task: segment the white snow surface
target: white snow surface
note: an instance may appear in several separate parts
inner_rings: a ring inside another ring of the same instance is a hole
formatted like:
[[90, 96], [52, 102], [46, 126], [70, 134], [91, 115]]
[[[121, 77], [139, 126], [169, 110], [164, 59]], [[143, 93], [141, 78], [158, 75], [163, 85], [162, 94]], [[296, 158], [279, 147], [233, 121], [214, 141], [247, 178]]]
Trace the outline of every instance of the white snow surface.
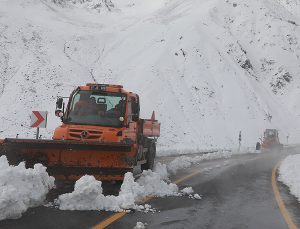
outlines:
[[36, 164], [33, 169], [26, 169], [23, 162], [16, 166], [9, 166], [6, 156], [1, 156], [0, 159], [0, 220], [9, 219], [13, 219], [21, 217], [22, 213], [26, 211], [29, 207], [33, 207], [42, 204], [45, 199], [46, 195], [50, 189], [54, 187], [54, 178], [49, 176], [47, 172], [45, 167], [40, 164]]
[[290, 190], [291, 194], [293, 194], [298, 200], [300, 203], [300, 154], [295, 154], [297, 155], [290, 155], [283, 160], [279, 168], [279, 175], [278, 180], [282, 182], [288, 186]]
[[130, 91], [136, 92], [140, 95], [142, 117], [150, 117], [152, 110], [156, 110], [156, 116], [162, 124], [161, 133], [158, 146], [160, 150], [197, 150], [213, 148], [230, 148], [238, 146], [238, 133], [242, 130], [242, 146], [254, 146], [265, 128], [276, 128], [280, 130], [280, 137], [283, 142], [289, 133], [289, 143], [298, 143], [300, 138], [300, 47], [300, 33], [299, 0], [241, 0], [237, 1], [227, 0], [85, 0], [1, 0], [0, 5], [0, 137], [15, 137], [17, 133], [22, 137], [34, 137], [34, 130], [29, 128], [31, 110], [49, 110], [48, 127], [40, 132], [46, 138], [50, 138], [54, 128], [61, 123], [54, 115], [56, 96], [68, 96], [75, 87], [90, 82], [122, 84]]

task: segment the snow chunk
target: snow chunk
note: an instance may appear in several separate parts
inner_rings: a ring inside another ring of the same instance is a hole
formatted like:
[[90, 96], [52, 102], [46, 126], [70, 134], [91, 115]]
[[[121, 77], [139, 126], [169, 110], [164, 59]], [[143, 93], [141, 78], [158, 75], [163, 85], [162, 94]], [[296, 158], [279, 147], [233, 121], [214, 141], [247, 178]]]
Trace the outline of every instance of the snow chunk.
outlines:
[[145, 229], [146, 227], [144, 226], [146, 225], [141, 222], [137, 222], [136, 227], [135, 225], [134, 229]]
[[198, 193], [194, 194], [193, 198], [196, 199], [200, 200], [201, 199], [203, 198], [198, 194], [196, 194]]
[[[58, 200], [60, 204], [60, 209], [63, 210], [96, 210], [98, 209], [98, 205], [102, 203], [104, 205], [99, 197], [102, 195], [102, 183], [101, 181], [97, 181], [93, 176], [87, 176], [87, 175], [82, 177], [75, 183], [74, 192], [61, 195], [60, 195]], [[74, 207], [74, 203], [76, 203], [76, 208]]]
[[194, 193], [194, 191], [192, 187], [187, 187], [181, 190], [181, 191], [184, 195], [188, 195]]
[[176, 170], [184, 169], [190, 167], [194, 164], [197, 164], [203, 161], [212, 160], [214, 159], [229, 158], [232, 156], [232, 152], [224, 151], [221, 151], [212, 153], [205, 154], [201, 154], [203, 155], [193, 157], [183, 156], [178, 157], [169, 163], [167, 167], [168, 171], [169, 171], [174, 174], [178, 171]]
[[7, 219], [12, 219], [19, 218], [29, 207], [38, 206], [44, 202], [47, 192], [54, 187], [54, 178], [49, 176], [47, 172], [45, 167], [40, 164], [36, 164], [33, 168], [26, 169], [24, 161], [17, 166], [10, 166], [6, 157], [1, 155], [0, 160], [0, 220]]
[[[60, 206], [59, 207], [60, 210], [95, 210], [118, 211], [122, 211], [122, 209], [131, 208], [135, 208], [134, 199], [135, 201], [135, 195], [139, 196], [140, 187], [137, 185], [135, 185], [131, 174], [128, 172], [125, 176], [124, 183], [121, 187], [120, 196], [111, 196], [113, 195], [104, 196], [102, 188], [102, 182], [97, 180], [92, 176], [86, 175], [80, 178], [75, 184], [74, 190], [72, 193], [68, 193], [60, 195], [55, 203]], [[129, 188], [131, 183], [133, 188]]]
[[150, 212], [154, 213], [157, 211], [153, 208], [152, 207], [152, 206], [148, 204], [144, 204], [146, 205], [141, 205], [137, 206], [137, 208], [135, 210], [146, 213]]
[[300, 154], [296, 154], [298, 155], [291, 155], [285, 158], [281, 164], [279, 168], [279, 175], [278, 180], [282, 182], [288, 186], [290, 190], [290, 191], [298, 200], [300, 203]]
[[157, 196], [155, 197], [171, 196], [178, 195], [178, 186], [175, 184], [171, 183], [167, 183], [165, 180], [167, 179], [166, 172], [166, 165], [162, 166], [163, 165], [156, 167], [155, 172], [154, 172], [150, 170], [143, 171], [142, 175], [141, 176], [137, 181], [138, 183], [144, 187], [146, 196]]

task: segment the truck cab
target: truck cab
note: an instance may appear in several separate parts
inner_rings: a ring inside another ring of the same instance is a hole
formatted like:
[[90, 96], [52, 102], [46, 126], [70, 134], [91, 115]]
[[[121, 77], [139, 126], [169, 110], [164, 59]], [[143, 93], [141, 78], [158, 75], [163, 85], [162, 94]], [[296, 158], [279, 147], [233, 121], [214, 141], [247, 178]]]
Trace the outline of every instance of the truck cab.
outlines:
[[140, 111], [139, 98], [137, 94], [130, 92], [126, 92], [121, 85], [86, 84], [86, 86], [82, 86], [73, 91], [69, 98], [69, 100], [65, 111], [63, 111], [61, 99], [58, 99], [56, 111], [56, 115], [60, 116], [63, 124], [56, 129], [53, 135], [53, 139], [60, 140], [78, 140], [108, 142], [130, 142], [135, 143], [137, 140], [137, 131], [140, 119], [139, 115]]

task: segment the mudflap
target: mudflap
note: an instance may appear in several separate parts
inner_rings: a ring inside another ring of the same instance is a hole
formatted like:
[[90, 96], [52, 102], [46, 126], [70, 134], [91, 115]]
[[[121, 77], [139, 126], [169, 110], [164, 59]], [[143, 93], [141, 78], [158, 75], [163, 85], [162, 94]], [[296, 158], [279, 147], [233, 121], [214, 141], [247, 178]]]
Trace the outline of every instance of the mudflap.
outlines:
[[85, 174], [94, 175], [97, 180], [123, 180], [125, 172], [133, 172], [133, 169], [136, 164], [136, 151], [133, 144], [113, 143], [106, 143], [86, 141], [57, 140], [13, 139], [7, 138], [0, 142], [0, 155], [5, 155], [11, 165], [16, 165], [25, 160], [26, 167], [33, 167], [35, 163], [40, 163], [47, 167], [47, 172], [59, 180], [76, 180]]

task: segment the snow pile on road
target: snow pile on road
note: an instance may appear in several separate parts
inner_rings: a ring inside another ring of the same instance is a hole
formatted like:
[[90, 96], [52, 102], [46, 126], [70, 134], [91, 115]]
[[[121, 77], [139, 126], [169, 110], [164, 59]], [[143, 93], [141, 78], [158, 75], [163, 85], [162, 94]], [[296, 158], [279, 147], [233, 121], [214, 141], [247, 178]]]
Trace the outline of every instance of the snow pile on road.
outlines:
[[36, 206], [42, 204], [49, 190], [54, 187], [54, 178], [49, 176], [47, 172], [45, 167], [40, 164], [36, 164], [33, 169], [26, 169], [23, 162], [16, 166], [10, 166], [5, 156], [1, 156], [0, 159], [0, 220], [7, 219], [11, 219], [18, 218], [30, 207]]
[[95, 210], [118, 211], [122, 211], [128, 209], [132, 209], [150, 211], [151, 207], [150, 205], [146, 206], [136, 204], [148, 196], [156, 197], [175, 196], [181, 196], [192, 191], [188, 188], [184, 189], [184, 192], [179, 192], [177, 184], [170, 183], [167, 174], [167, 166], [158, 162], [154, 172], [150, 170], [144, 171], [143, 172], [140, 178], [135, 181], [132, 173], [126, 173], [121, 189], [118, 196], [108, 195], [107, 196], [103, 195], [102, 182], [97, 180], [92, 176], [87, 175], [80, 178], [76, 183], [73, 192], [60, 195], [57, 200], [56, 203], [61, 210]]
[[282, 182], [288, 186], [292, 194], [297, 197], [297, 198], [300, 203], [300, 154], [296, 154], [298, 155], [291, 155], [285, 158], [281, 164], [279, 168], [279, 175], [278, 180]]
[[176, 158], [167, 165], [167, 169], [170, 173], [174, 173], [173, 174], [177, 172], [177, 170], [184, 169], [190, 167], [194, 164], [197, 164], [203, 161], [218, 159], [225, 158], [229, 158], [231, 157], [233, 153], [228, 151], [220, 151], [218, 152], [210, 153], [192, 157], [185, 156], [181, 156]]

